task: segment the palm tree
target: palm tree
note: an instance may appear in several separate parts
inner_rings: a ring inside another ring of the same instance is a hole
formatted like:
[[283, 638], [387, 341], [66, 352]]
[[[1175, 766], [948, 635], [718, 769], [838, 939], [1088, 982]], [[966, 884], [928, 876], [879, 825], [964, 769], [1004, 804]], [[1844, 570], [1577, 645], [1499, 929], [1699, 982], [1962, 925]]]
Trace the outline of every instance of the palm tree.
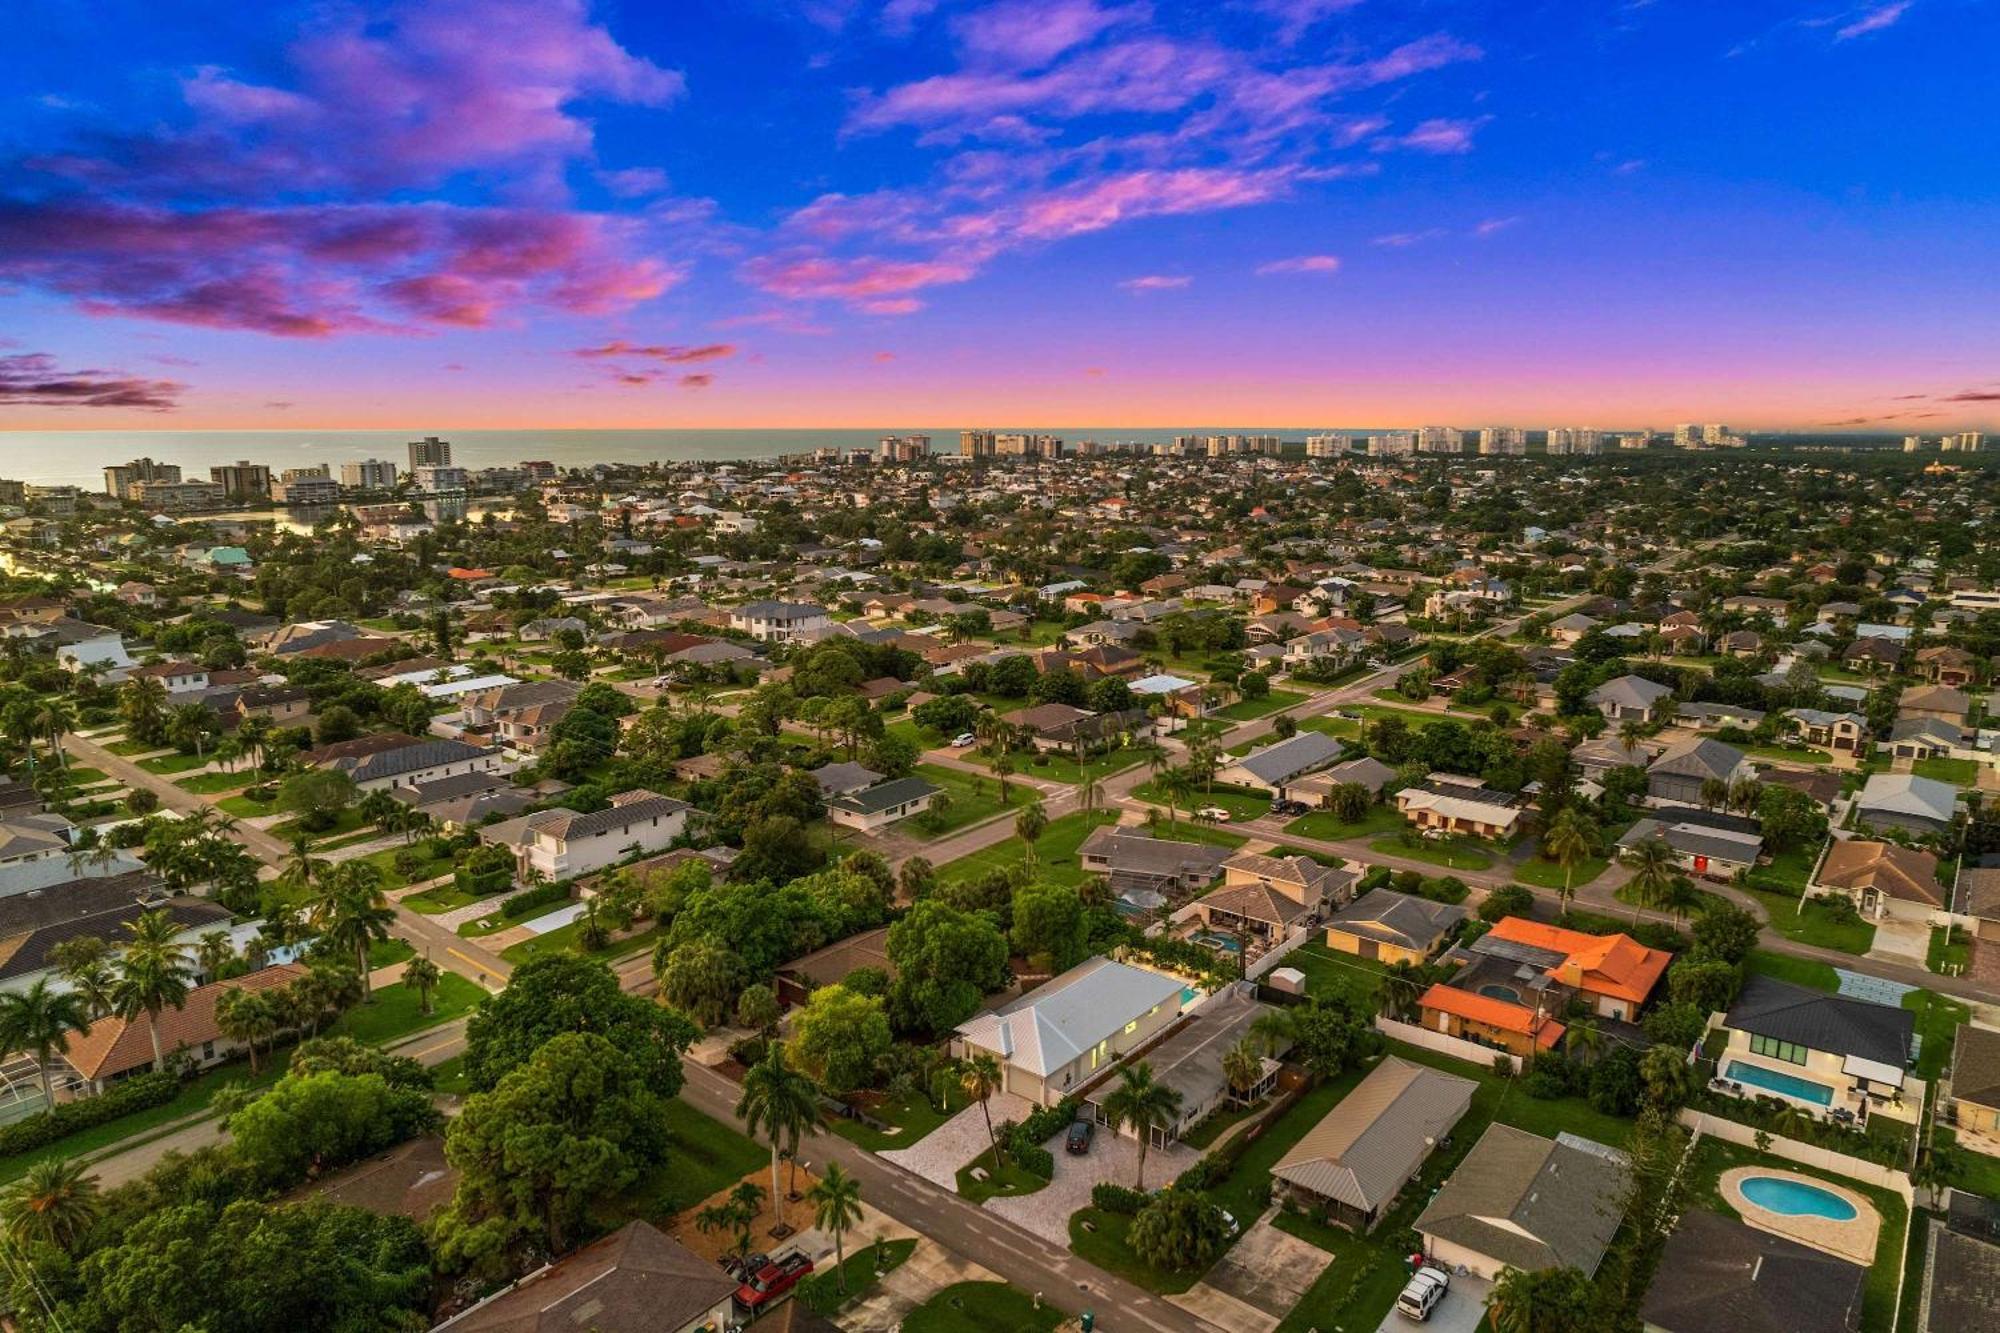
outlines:
[[68, 1252], [96, 1220], [100, 1210], [97, 1176], [87, 1174], [87, 1164], [80, 1158], [51, 1157], [35, 1163], [0, 1195], [0, 1217], [10, 1238], [19, 1243], [48, 1244]]
[[163, 683], [155, 676], [131, 678], [120, 690], [119, 707], [129, 733], [144, 744], [156, 744], [164, 733], [167, 694]]
[[1594, 1055], [1602, 1047], [1604, 1036], [1597, 1023], [1588, 1019], [1579, 1019], [1571, 1023], [1564, 1034], [1563, 1040], [1566, 1053], [1573, 1057]]
[[56, 1057], [67, 1050], [69, 1032], [88, 1027], [90, 1018], [84, 997], [74, 991], [53, 990], [46, 976], [37, 979], [27, 991], [0, 994], [0, 1051], [29, 1051], [36, 1057], [47, 1108], [54, 1111], [52, 1065]]
[[1101, 780], [1095, 772], [1086, 769], [1077, 788], [1079, 808], [1087, 814], [1095, 809], [1102, 794]]
[[244, 1043], [249, 1052], [251, 1073], [258, 1071], [259, 1044], [275, 1036], [286, 1024], [286, 1015], [282, 1014], [269, 991], [231, 987], [217, 997], [214, 1016], [217, 1028], [225, 1037]]
[[1718, 778], [1707, 778], [1700, 783], [1698, 799], [1701, 806], [1706, 809], [1721, 809], [1727, 805], [1729, 790], [1727, 782]]
[[221, 969], [236, 958], [236, 951], [227, 931], [215, 930], [204, 933], [197, 941], [195, 948], [195, 961], [202, 975], [210, 981], [219, 980]]
[[300, 830], [292, 835], [289, 850], [278, 878], [281, 883], [302, 893], [318, 881], [330, 867], [330, 862], [311, 856], [312, 839], [308, 833]]
[[860, 1182], [846, 1172], [838, 1162], [830, 1162], [818, 1183], [808, 1191], [808, 1198], [815, 1204], [815, 1223], [819, 1229], [831, 1235], [836, 1244], [836, 1264], [840, 1291], [846, 1293], [844, 1265], [844, 1234], [862, 1219]]
[[1274, 1055], [1293, 1044], [1297, 1039], [1299, 1027], [1297, 1018], [1291, 1009], [1272, 1007], [1259, 1014], [1250, 1027], [1249, 1034], [1266, 1054]]
[[143, 913], [126, 927], [130, 937], [119, 960], [112, 996], [115, 1011], [129, 1023], [143, 1013], [147, 1018], [156, 1071], [165, 1068], [159, 1029], [159, 1015], [168, 1008], [180, 1008], [186, 1001], [193, 973], [186, 946], [176, 940], [181, 928], [164, 909]]
[[334, 948], [345, 952], [354, 959], [365, 1002], [372, 994], [368, 978], [369, 945], [378, 940], [387, 940], [396, 915], [381, 886], [380, 869], [365, 861], [346, 861], [322, 876], [317, 896], [307, 905], [308, 920]]
[[1639, 1072], [1653, 1102], [1662, 1109], [1679, 1106], [1693, 1090], [1694, 1076], [1687, 1052], [1662, 1043], [1648, 1049], [1640, 1059]]
[[771, 1146], [772, 1201], [775, 1220], [782, 1220], [782, 1200], [779, 1189], [779, 1165], [782, 1147], [795, 1154], [802, 1139], [818, 1132], [824, 1123], [818, 1090], [810, 1078], [786, 1065], [783, 1042], [773, 1042], [764, 1058], [745, 1073], [742, 1096], [734, 1111], [753, 1135], [763, 1131]]
[[254, 714], [241, 721], [234, 736], [245, 755], [260, 768], [268, 756], [268, 746], [275, 727], [269, 718], [261, 714]]
[[998, 783], [998, 796], [1004, 807], [1008, 802], [1008, 777], [1014, 773], [1015, 767], [1009, 754], [1003, 753], [995, 758], [991, 766]]
[[1632, 850], [1628, 859], [1634, 868], [1631, 884], [1635, 924], [1639, 906], [1655, 907], [1663, 900], [1667, 887], [1676, 876], [1678, 869], [1673, 850], [1661, 837], [1645, 839]]
[[39, 696], [30, 714], [30, 725], [47, 739], [51, 753], [62, 768], [67, 768], [67, 760], [60, 743], [63, 733], [76, 729], [77, 717], [75, 706], [68, 697], [59, 695], [45, 694]]
[[1192, 806], [1193, 784], [1188, 774], [1180, 769], [1174, 769], [1166, 774], [1158, 783], [1159, 790], [1167, 798], [1170, 824], [1177, 824], [1178, 809], [1183, 805]]
[[1576, 865], [1590, 856], [1594, 848], [1594, 836], [1573, 807], [1565, 807], [1542, 838], [1543, 851], [1564, 868], [1564, 877], [1560, 897], [1561, 909], [1566, 914], [1573, 896], [1573, 873]]
[[203, 705], [190, 703], [172, 707], [167, 714], [166, 724], [168, 737], [175, 746], [193, 748], [198, 759], [204, 758], [204, 742], [215, 726], [214, 715]]
[[1405, 1019], [1417, 1006], [1418, 1001], [1428, 986], [1429, 980], [1422, 967], [1405, 960], [1400, 960], [1386, 968], [1383, 983], [1383, 1001], [1385, 1009], [1392, 1018]]
[[403, 983], [418, 991], [422, 1016], [430, 1016], [433, 1012], [433, 993], [442, 978], [441, 969], [425, 955], [412, 959], [406, 964], [403, 974]]
[[1114, 1130], [1129, 1125], [1137, 1132], [1139, 1144], [1136, 1187], [1143, 1191], [1144, 1167], [1152, 1131], [1170, 1126], [1180, 1114], [1183, 1098], [1181, 1092], [1155, 1081], [1149, 1061], [1140, 1062], [1120, 1068], [1120, 1084], [1102, 1103], [1103, 1110]]
[[982, 1109], [996, 1168], [999, 1164], [1000, 1156], [990, 1116], [990, 1097], [1002, 1087], [1003, 1073], [996, 1057], [989, 1052], [979, 1051], [965, 1059], [961, 1072], [961, 1083], [969, 1098], [978, 1102]]
[[1014, 825], [1016, 833], [1024, 842], [1026, 849], [1025, 858], [1029, 873], [1033, 876], [1037, 863], [1036, 842], [1047, 828], [1048, 820], [1046, 809], [1040, 799], [1035, 799], [1018, 812]]
[[1222, 1068], [1226, 1082], [1239, 1100], [1247, 1100], [1250, 1091], [1263, 1079], [1263, 1058], [1253, 1037], [1245, 1037], [1224, 1053]]

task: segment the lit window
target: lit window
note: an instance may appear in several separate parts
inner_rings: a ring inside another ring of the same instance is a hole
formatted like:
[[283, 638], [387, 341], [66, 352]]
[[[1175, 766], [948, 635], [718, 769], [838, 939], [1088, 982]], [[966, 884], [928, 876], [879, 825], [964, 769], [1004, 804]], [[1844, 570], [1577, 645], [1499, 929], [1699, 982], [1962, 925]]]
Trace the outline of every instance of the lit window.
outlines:
[[1138, 1024], [1136, 1020], [1126, 1024], [1123, 1030], [1128, 1035], [1136, 1031]]

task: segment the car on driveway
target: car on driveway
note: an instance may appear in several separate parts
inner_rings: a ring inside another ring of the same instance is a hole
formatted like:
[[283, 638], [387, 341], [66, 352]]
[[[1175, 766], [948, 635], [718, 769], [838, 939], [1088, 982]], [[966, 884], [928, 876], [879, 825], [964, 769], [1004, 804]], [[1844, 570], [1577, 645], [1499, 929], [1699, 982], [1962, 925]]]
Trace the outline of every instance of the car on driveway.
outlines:
[[1071, 1123], [1067, 1131], [1065, 1144], [1066, 1152], [1071, 1155], [1083, 1155], [1089, 1153], [1095, 1126], [1089, 1121], [1079, 1120]]
[[951, 743], [953, 748], [962, 748], [969, 747], [975, 744], [977, 739], [974, 733], [964, 732], [955, 737]]
[[1395, 1308], [1399, 1314], [1418, 1322], [1426, 1322], [1435, 1308], [1444, 1298], [1449, 1286], [1449, 1275], [1442, 1270], [1426, 1266], [1416, 1270], [1397, 1298]]
[[1307, 814], [1311, 808], [1306, 802], [1290, 799], [1273, 801], [1271, 807], [1272, 813], [1280, 815], [1295, 816]]
[[1198, 819], [1219, 823], [1226, 823], [1230, 821], [1231, 815], [1229, 811], [1220, 807], [1210, 806], [1201, 808], [1196, 812]]
[[753, 1315], [771, 1306], [814, 1270], [814, 1260], [803, 1253], [795, 1252], [775, 1262], [766, 1265], [738, 1288], [734, 1298], [737, 1305]]

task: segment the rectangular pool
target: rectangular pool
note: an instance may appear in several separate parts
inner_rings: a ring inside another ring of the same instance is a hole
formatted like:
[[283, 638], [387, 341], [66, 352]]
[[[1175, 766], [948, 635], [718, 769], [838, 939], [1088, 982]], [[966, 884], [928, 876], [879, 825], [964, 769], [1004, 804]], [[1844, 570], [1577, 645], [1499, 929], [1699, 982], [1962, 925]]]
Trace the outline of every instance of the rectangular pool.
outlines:
[[1833, 1089], [1825, 1085], [1761, 1066], [1732, 1060], [1723, 1072], [1723, 1077], [1759, 1089], [1825, 1107], [1830, 1105], [1833, 1098]]

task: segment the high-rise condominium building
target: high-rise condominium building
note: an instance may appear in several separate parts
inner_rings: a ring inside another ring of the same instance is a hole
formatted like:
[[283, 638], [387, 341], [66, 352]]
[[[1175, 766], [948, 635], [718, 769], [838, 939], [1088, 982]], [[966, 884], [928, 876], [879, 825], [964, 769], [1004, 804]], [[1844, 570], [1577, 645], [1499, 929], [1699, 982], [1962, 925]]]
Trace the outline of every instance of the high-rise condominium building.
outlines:
[[1422, 426], [1416, 433], [1416, 450], [1423, 453], [1456, 454], [1463, 451], [1463, 435], [1455, 428], [1436, 426]]
[[1974, 431], [1966, 431], [1944, 437], [1941, 446], [1943, 450], [1961, 452], [1978, 452], [1983, 448], [1984, 436], [1982, 432]]
[[960, 453], [963, 458], [991, 458], [996, 452], [997, 437], [995, 431], [973, 429], [960, 431]]
[[294, 506], [336, 503], [341, 499], [342, 485], [331, 477], [327, 468], [323, 465], [315, 468], [287, 469], [270, 489], [271, 498], [277, 503]]
[[1547, 453], [1553, 456], [1578, 455], [1594, 455], [1601, 451], [1604, 436], [1602, 431], [1594, 428], [1550, 428], [1547, 432]]
[[340, 479], [342, 486], [359, 490], [389, 490], [395, 487], [398, 475], [398, 468], [392, 461], [369, 459], [357, 461], [344, 462], [341, 466]]
[[452, 448], [450, 443], [435, 436], [408, 442], [409, 467], [413, 472], [420, 467], [449, 466], [452, 461]]
[[1416, 432], [1404, 431], [1394, 431], [1368, 437], [1367, 452], [1372, 457], [1407, 457], [1417, 452], [1418, 438]]
[[464, 491], [468, 484], [468, 474], [466, 468], [450, 465], [420, 465], [412, 469], [418, 489], [430, 493]]
[[929, 435], [910, 435], [906, 436], [885, 436], [879, 441], [878, 460], [885, 463], [895, 463], [921, 461], [929, 456], [931, 441]]
[[1487, 427], [1480, 429], [1477, 448], [1480, 455], [1520, 455], [1526, 452], [1526, 431], [1516, 427]]
[[1063, 442], [1061, 437], [1023, 433], [1000, 433], [995, 436], [995, 452], [1000, 457], [1060, 457], [1063, 451]]
[[272, 477], [269, 466], [239, 460], [231, 465], [211, 466], [209, 470], [211, 482], [221, 485], [229, 496], [262, 498], [269, 493]]
[[133, 491], [136, 486], [145, 483], [179, 483], [182, 478], [182, 470], [178, 465], [159, 463], [148, 457], [133, 460], [125, 464], [108, 466], [103, 469], [106, 494], [119, 499], [136, 499]]
[[1306, 439], [1306, 454], [1308, 458], [1339, 458], [1346, 452], [1348, 441], [1346, 437], [1334, 434], [1309, 435]]

